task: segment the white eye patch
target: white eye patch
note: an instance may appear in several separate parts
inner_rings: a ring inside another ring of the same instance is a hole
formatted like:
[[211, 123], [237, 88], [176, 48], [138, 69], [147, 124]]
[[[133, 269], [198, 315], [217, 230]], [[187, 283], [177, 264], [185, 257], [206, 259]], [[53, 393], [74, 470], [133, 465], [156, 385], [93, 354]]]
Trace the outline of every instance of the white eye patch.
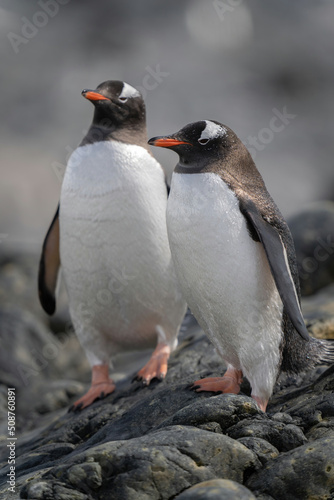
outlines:
[[205, 120], [206, 125], [204, 129], [201, 134], [200, 138], [197, 140], [202, 144], [204, 144], [213, 139], [224, 136], [227, 132], [226, 128], [222, 126], [211, 121]]
[[125, 82], [123, 82], [123, 88], [121, 94], [117, 97], [121, 100], [124, 101], [128, 99], [129, 98], [139, 97], [140, 96], [140, 92], [136, 89], [130, 85]]

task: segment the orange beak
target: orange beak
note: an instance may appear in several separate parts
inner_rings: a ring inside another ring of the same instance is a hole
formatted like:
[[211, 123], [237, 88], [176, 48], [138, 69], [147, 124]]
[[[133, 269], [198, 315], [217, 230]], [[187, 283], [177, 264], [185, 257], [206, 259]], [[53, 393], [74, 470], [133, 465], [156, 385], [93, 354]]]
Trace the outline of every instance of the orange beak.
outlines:
[[191, 143], [190, 143], [173, 138], [165, 137], [157, 137], [149, 140], [148, 143], [151, 145], [159, 147], [170, 147], [185, 144], [191, 145]]
[[83, 90], [82, 93], [83, 96], [87, 99], [91, 101], [104, 100], [109, 100], [108, 98], [97, 92], [88, 90]]

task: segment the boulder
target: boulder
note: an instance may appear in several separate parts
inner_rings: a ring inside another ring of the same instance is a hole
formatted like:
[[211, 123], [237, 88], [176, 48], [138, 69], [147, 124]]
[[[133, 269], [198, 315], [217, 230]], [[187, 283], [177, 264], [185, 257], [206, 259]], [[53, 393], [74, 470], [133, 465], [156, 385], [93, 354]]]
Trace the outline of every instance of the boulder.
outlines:
[[334, 281], [334, 203], [330, 201], [321, 201], [309, 205], [295, 215], [289, 218], [288, 223], [294, 240], [298, 264], [301, 289], [302, 295], [310, 295]]
[[309, 444], [304, 445], [281, 455], [270, 462], [262, 469], [254, 473], [245, 484], [256, 494], [261, 493], [272, 495], [275, 500], [302, 500], [314, 498], [321, 499], [326, 499], [331, 498], [334, 488], [334, 436], [327, 438], [323, 438]]
[[222, 500], [220, 499], [229, 500], [255, 500], [256, 498], [248, 489], [236, 482], [228, 479], [212, 479], [214, 480], [205, 481], [197, 484], [186, 490], [175, 498], [175, 500]]

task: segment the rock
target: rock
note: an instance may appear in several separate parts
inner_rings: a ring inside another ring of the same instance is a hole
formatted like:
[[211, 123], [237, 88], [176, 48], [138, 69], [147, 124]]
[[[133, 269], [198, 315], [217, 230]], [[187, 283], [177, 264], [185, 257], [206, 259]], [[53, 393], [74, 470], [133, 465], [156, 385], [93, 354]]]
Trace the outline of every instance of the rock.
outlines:
[[320, 339], [324, 339], [333, 340], [334, 338], [334, 315], [329, 318], [324, 318], [324, 319], [307, 322], [307, 327], [312, 336]]
[[[18, 308], [28, 311], [36, 316], [47, 326], [54, 332], [63, 332], [67, 330], [67, 326], [70, 322], [70, 318], [67, 303], [68, 302], [63, 280], [60, 279], [60, 284], [57, 299], [57, 312], [52, 316], [48, 316], [43, 310], [40, 304], [38, 297], [37, 275], [40, 255], [23, 248], [6, 248], [0, 248], [0, 302], [4, 305], [11, 305], [15, 304]], [[42, 239], [40, 245], [40, 250], [42, 247]]]
[[334, 384], [334, 365], [323, 371], [316, 381], [309, 383], [294, 391], [290, 388], [290, 394], [285, 394], [285, 401], [282, 406], [282, 400], [279, 399], [279, 395], [275, 395], [279, 402], [274, 405], [273, 408], [279, 408], [289, 414], [293, 419], [295, 423], [298, 423], [307, 433], [313, 427], [322, 422], [326, 418], [334, 417], [334, 396], [333, 392]]
[[[327, 440], [333, 440], [334, 418], [334, 367], [319, 366], [305, 374], [280, 376], [266, 413], [261, 412], [250, 394], [248, 381], [243, 382], [240, 395], [228, 394], [197, 393], [189, 389], [192, 383], [202, 377], [222, 375], [225, 368], [221, 359], [191, 316], [187, 316], [182, 329], [179, 346], [170, 358], [168, 375], [163, 382], [154, 381], [147, 387], [131, 380], [142, 360], [140, 352], [116, 361], [117, 391], [80, 412], [66, 413], [70, 403], [85, 389], [84, 382], [89, 380], [89, 368], [72, 332], [61, 332], [55, 337], [38, 317], [21, 307], [6, 304], [0, 307], [0, 331], [3, 347], [0, 351], [0, 393], [1, 441], [7, 444], [7, 385], [17, 384], [16, 492], [19, 497], [34, 500], [93, 500], [128, 500], [169, 499], [177, 496], [202, 495], [206, 498], [214, 498], [218, 490], [220, 498], [255, 498], [262, 500], [277, 500], [290, 497], [294, 491], [294, 472], [301, 477], [297, 498], [330, 498], [331, 482], [329, 464], [333, 457]], [[329, 305], [332, 301], [328, 288], [307, 299], [313, 310], [309, 328], [321, 328], [322, 322], [330, 319], [320, 310], [319, 293]], [[0, 498], [7, 498], [8, 450], [4, 445], [0, 453]], [[313, 473], [309, 473], [313, 459], [317, 462]], [[274, 481], [276, 463], [280, 476]], [[307, 466], [303, 476], [301, 471], [306, 460]]]
[[302, 307], [303, 313], [309, 332], [315, 337], [322, 339], [334, 339], [334, 285], [332, 284], [322, 289], [313, 295], [302, 299]]
[[243, 420], [232, 426], [228, 429], [227, 434], [234, 439], [239, 439], [243, 437], [257, 437], [265, 440], [280, 451], [287, 451], [304, 444], [307, 440], [300, 428], [292, 424], [286, 424], [279, 422], [273, 420], [255, 417], [256, 418], [247, 419]]
[[228, 479], [216, 479], [212, 480], [206, 481], [197, 484], [186, 490], [175, 498], [175, 500], [250, 500], [254, 500], [257, 498], [248, 489], [236, 482]]
[[334, 203], [330, 201], [322, 201], [311, 204], [303, 210], [288, 220], [288, 223], [294, 240], [298, 264], [301, 289], [302, 295], [310, 295], [334, 281]]
[[254, 452], [262, 464], [264, 465], [270, 460], [277, 457], [279, 454], [279, 450], [272, 445], [266, 440], [258, 437], [242, 437], [237, 440], [245, 445], [249, 449]]
[[334, 435], [334, 417], [325, 417], [317, 424], [310, 428], [311, 429], [307, 432], [306, 436], [309, 442], [317, 440], [326, 437], [330, 437]]
[[91, 500], [88, 496], [73, 489], [65, 487], [60, 483], [56, 481], [52, 486], [46, 483], [41, 481], [32, 485], [30, 489], [27, 497], [20, 497], [36, 500], [43, 500], [47, 499], [58, 500]]
[[246, 486], [252, 490], [254, 494], [263, 493], [271, 495], [277, 500], [302, 500], [314, 498], [321, 499], [327, 499], [331, 498], [334, 490], [334, 435], [330, 438], [324, 438], [282, 454], [278, 457], [271, 461], [262, 469], [254, 473], [246, 482]]
[[[70, 379], [71, 375], [82, 375], [82, 379], [86, 378], [88, 364], [83, 355], [77, 355], [82, 351], [76, 338], [71, 331], [55, 337], [37, 317], [26, 311], [12, 305], [1, 305], [0, 310], [0, 336], [1, 340], [0, 361], [0, 379], [2, 383], [0, 393], [0, 412], [7, 412], [7, 387], [15, 388], [17, 405], [16, 420], [16, 431], [18, 432], [22, 429], [28, 430], [34, 427], [39, 416], [68, 406], [71, 400], [84, 391], [84, 384]], [[0, 424], [0, 435], [6, 432], [6, 422]]]
[[0, 298], [1, 304], [10, 305], [16, 304], [19, 308], [29, 310], [41, 318], [42, 312], [38, 301], [37, 288], [37, 277], [38, 255], [28, 251], [11, 249], [5, 251], [0, 247]]
[[246, 418], [247, 419], [251, 416], [257, 415], [261, 413], [255, 401], [245, 396], [230, 394], [221, 394], [208, 399], [195, 401], [190, 405], [183, 408], [177, 412], [170, 418], [166, 419], [161, 425], [161, 427], [172, 425], [190, 425], [197, 426], [213, 422], [219, 424], [221, 430], [225, 431], [238, 422]]
[[[193, 326], [189, 330], [190, 337], [182, 342], [176, 354], [171, 356], [170, 371], [165, 381], [145, 387], [128, 379], [118, 384], [118, 391], [81, 412], [72, 414], [64, 414], [38, 433], [19, 439], [17, 450], [17, 486], [22, 498], [82, 498], [92, 498], [131, 499], [172, 498], [202, 481], [225, 478], [243, 484], [262, 500], [277, 499], [276, 494], [266, 486], [266, 476], [258, 474], [293, 452], [306, 448], [304, 432], [313, 432], [315, 439], [311, 444], [318, 443], [321, 438], [314, 427], [331, 417], [331, 392], [333, 385], [333, 369], [326, 370], [314, 381], [303, 387], [284, 387], [282, 399], [270, 406], [268, 414], [262, 413], [252, 399], [243, 395], [213, 395], [189, 391], [189, 385], [199, 374], [184, 377], [188, 361], [203, 368], [208, 351], [207, 339]], [[1, 470], [2, 478], [8, 471], [4, 454], [4, 466]], [[314, 401], [314, 410], [307, 411], [307, 401]], [[305, 477], [304, 483], [318, 481], [311, 476], [309, 480]], [[249, 482], [253, 477], [257, 478], [255, 483]], [[179, 371], [183, 377], [176, 377]], [[282, 401], [286, 404], [283, 412]], [[188, 360], [182, 365], [182, 359]], [[284, 451], [293, 447], [293, 451]], [[324, 451], [327, 455], [328, 447]]]
[[[49, 491], [57, 482], [67, 487], [71, 485], [76, 491], [80, 491], [92, 496], [97, 489], [100, 498], [109, 493], [109, 498], [132, 500], [168, 499], [174, 496], [190, 486], [199, 482], [219, 477], [232, 479], [233, 481], [242, 482], [244, 474], [255, 469], [257, 462], [255, 455], [243, 445], [225, 436], [198, 429], [181, 426], [173, 426], [168, 428], [159, 430], [139, 438], [122, 441], [112, 441], [90, 448], [81, 454], [77, 454], [64, 465], [57, 466], [44, 476], [43, 481], [45, 491]], [[31, 497], [31, 488], [36, 487], [31, 480], [23, 490], [21, 496], [25, 498]]]
[[83, 352], [71, 328], [57, 336], [53, 335], [38, 318], [27, 311], [12, 305], [5, 305], [0, 308], [0, 332], [2, 347], [0, 353], [1, 381], [11, 383], [17, 388], [26, 388], [39, 379], [52, 379], [61, 378], [66, 370], [69, 377], [75, 374], [80, 376], [87, 373], [88, 364], [84, 357]]
[[272, 496], [265, 494], [258, 494], [256, 497], [257, 500], [275, 500]]

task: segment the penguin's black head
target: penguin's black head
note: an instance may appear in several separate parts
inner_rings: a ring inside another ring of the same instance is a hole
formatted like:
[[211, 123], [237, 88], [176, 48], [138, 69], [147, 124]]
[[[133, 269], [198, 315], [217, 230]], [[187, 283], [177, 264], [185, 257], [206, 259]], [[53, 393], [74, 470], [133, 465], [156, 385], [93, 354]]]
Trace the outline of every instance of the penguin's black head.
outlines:
[[145, 125], [145, 104], [140, 92], [130, 85], [121, 81], [113, 81], [109, 80], [99, 84], [96, 90], [83, 90], [82, 95], [94, 104], [95, 110], [93, 124], [104, 127], [109, 128], [135, 127], [144, 123]]
[[213, 160], [225, 158], [233, 145], [239, 140], [233, 131], [228, 127], [216, 121], [208, 120], [204, 120], [193, 123], [187, 125], [178, 132], [168, 136], [161, 136], [152, 138], [147, 142], [151, 145], [168, 148], [174, 150], [179, 156], [181, 165], [188, 167], [201, 169], [204, 165]]

